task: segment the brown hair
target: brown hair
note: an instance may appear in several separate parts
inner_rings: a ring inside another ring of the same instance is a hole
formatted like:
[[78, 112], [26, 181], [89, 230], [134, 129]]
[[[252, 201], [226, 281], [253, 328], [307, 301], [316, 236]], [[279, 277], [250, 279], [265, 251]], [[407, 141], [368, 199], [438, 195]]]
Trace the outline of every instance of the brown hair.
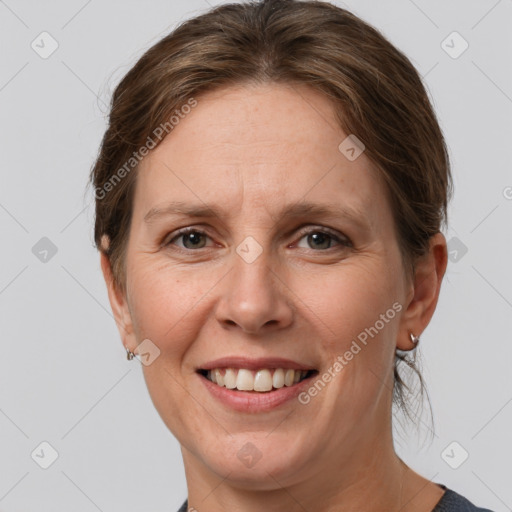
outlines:
[[[111, 103], [108, 128], [103, 138], [99, 154], [91, 172], [90, 180], [95, 189], [96, 213], [94, 236], [96, 247], [108, 255], [115, 284], [124, 294], [126, 279], [124, 260], [130, 226], [139, 149], [146, 146], [152, 149], [160, 142], [150, 137], [174, 115], [176, 119], [180, 109], [201, 93], [225, 86], [246, 83], [275, 83], [307, 85], [324, 94], [331, 100], [341, 127], [346, 134], [354, 134], [366, 145], [365, 154], [379, 169], [386, 183], [407, 277], [412, 277], [415, 260], [427, 252], [429, 240], [447, 221], [447, 204], [453, 191], [447, 148], [422, 80], [408, 58], [375, 29], [348, 11], [323, 1], [265, 0], [223, 5], [186, 21], [148, 50], [124, 77], [114, 91]], [[407, 386], [397, 370], [402, 360], [419, 375], [423, 393], [423, 381], [412, 360], [397, 351], [395, 362], [394, 402], [407, 413], [404, 391]], [[108, 247], [101, 245], [104, 234], [108, 237]]]

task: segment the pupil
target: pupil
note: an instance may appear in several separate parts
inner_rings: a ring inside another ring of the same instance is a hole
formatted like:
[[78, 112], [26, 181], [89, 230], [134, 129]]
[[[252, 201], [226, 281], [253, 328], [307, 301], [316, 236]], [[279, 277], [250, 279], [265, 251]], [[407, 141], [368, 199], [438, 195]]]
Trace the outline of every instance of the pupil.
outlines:
[[200, 234], [196, 232], [192, 232], [184, 235], [184, 245], [187, 246], [187, 241], [191, 242], [193, 246], [193, 247], [197, 247], [199, 242], [200, 242], [201, 234]]
[[[330, 238], [329, 235], [327, 235], [323, 233], [317, 233], [319, 232], [311, 234], [309, 236], [310, 241], [314, 241], [317, 245], [315, 246], [318, 247], [321, 245], [325, 248], [329, 248], [329, 242]], [[321, 243], [324, 242], [323, 244]]]

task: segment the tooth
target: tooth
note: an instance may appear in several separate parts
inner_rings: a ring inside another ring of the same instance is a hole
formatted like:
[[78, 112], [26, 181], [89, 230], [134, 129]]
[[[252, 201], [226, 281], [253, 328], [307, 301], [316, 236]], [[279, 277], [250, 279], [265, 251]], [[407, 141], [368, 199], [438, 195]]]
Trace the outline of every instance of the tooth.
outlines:
[[219, 386], [223, 386], [224, 384], [224, 378], [221, 373], [220, 369], [215, 369], [213, 373], [215, 380], [215, 381]]
[[[225, 369], [218, 368], [207, 371], [207, 378], [218, 385], [230, 389], [237, 389], [241, 391], [251, 391], [264, 392], [271, 391], [273, 388], [278, 389], [284, 386], [291, 386], [303, 379], [307, 375], [308, 371], [304, 370], [284, 369], [280, 368], [274, 370], [266, 369], [262, 369], [255, 372], [248, 369], [227, 368]], [[221, 374], [224, 370], [224, 375]]]
[[273, 386], [275, 388], [282, 388], [284, 385], [285, 377], [284, 370], [282, 369], [276, 369], [274, 372], [272, 380]]
[[293, 384], [294, 380], [295, 371], [293, 369], [289, 369], [286, 371], [284, 383], [286, 387], [287, 386], [291, 386]]
[[236, 387], [237, 375], [234, 369], [228, 368], [225, 373], [224, 378], [224, 383], [225, 387], [229, 389], [233, 389]]
[[247, 391], [252, 391], [254, 388], [254, 379], [253, 375], [251, 371], [246, 369], [238, 369], [238, 375], [236, 381], [236, 386], [238, 390]]
[[255, 376], [254, 381], [254, 391], [271, 391], [273, 383], [272, 377], [269, 370], [264, 369], [258, 371]]

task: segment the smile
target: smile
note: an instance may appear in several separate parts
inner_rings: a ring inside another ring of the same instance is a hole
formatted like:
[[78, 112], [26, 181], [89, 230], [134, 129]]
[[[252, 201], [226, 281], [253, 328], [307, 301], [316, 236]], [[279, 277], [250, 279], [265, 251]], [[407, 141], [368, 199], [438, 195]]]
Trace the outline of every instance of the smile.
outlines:
[[262, 368], [254, 370], [243, 368], [226, 367], [226, 368], [214, 367], [210, 369], [198, 369], [196, 372], [207, 392], [215, 401], [231, 410], [249, 414], [269, 412], [286, 404], [299, 404], [295, 399], [306, 389], [311, 385], [311, 379], [320, 373], [316, 370], [301, 370], [278, 368]]
[[318, 373], [316, 370], [304, 370], [285, 368], [265, 369], [253, 370], [242, 368], [216, 368], [209, 370], [199, 370], [199, 373], [218, 386], [239, 391], [270, 392], [285, 387], [290, 387]]

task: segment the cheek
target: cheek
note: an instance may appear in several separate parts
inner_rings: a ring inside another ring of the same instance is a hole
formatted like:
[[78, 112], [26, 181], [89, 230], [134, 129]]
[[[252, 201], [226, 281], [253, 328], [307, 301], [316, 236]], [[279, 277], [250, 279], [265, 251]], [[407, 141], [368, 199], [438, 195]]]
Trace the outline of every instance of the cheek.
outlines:
[[150, 397], [161, 418], [171, 431], [179, 433], [181, 439], [186, 439], [189, 434], [188, 416], [190, 407], [190, 394], [184, 391], [183, 383], [182, 364], [183, 359], [193, 346], [193, 342], [198, 338], [204, 322], [206, 300], [205, 295], [218, 280], [210, 273], [203, 272], [185, 273], [173, 265], [150, 262], [141, 257], [137, 264], [131, 267], [129, 294], [130, 308], [138, 342], [148, 338], [158, 346], [160, 354], [151, 364], [143, 367], [143, 373]]
[[[379, 361], [388, 361], [390, 352], [394, 350], [394, 339], [397, 329], [398, 310], [402, 307], [398, 301], [400, 297], [390, 265], [383, 265], [378, 261], [350, 264], [347, 259], [346, 265], [315, 279], [314, 283], [296, 282], [294, 288], [302, 299], [310, 312], [308, 315], [321, 331], [322, 350], [334, 362], [336, 358], [352, 348], [355, 355], [347, 357], [360, 360], [362, 364], [379, 365]], [[361, 347], [361, 351], [354, 347], [354, 342]]]
[[143, 260], [132, 266], [129, 294], [131, 310], [136, 334], [140, 340], [148, 338], [155, 342], [166, 356], [171, 358], [185, 349], [188, 342], [200, 328], [201, 322], [193, 320], [200, 310], [202, 300], [212, 285], [209, 281], [210, 277], [203, 272], [197, 272], [192, 277], [190, 271], [186, 274], [173, 267], [166, 265], [151, 263], [144, 264]]

